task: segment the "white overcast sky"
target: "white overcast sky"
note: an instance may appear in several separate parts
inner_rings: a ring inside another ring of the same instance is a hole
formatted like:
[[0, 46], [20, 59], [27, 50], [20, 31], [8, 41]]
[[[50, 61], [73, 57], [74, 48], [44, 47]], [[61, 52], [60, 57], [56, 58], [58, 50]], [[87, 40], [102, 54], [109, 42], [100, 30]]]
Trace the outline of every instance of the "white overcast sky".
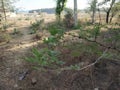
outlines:
[[[56, 2], [55, 1], [57, 0], [21, 0], [16, 3], [15, 4], [16, 7], [21, 8], [24, 10], [38, 9], [45, 8], [52, 8], [56, 6]], [[87, 7], [88, 7], [88, 1], [91, 1], [89, 0], [77, 0], [78, 4], [78, 9], [83, 9]], [[73, 3], [74, 5], [73, 1], [75, 0], [68, 0], [67, 5], [67, 7], [72, 8], [73, 8]], [[100, 0], [99, 0], [97, 1], [102, 1]]]
[[[56, 6], [55, 0], [21, 0], [16, 3], [15, 4], [16, 7], [25, 9], [26, 10], [35, 9], [48, 8], [52, 8]], [[77, 0], [78, 2], [78, 8], [81, 9], [85, 9], [83, 8], [87, 7], [87, 3], [89, 3], [87, 1], [89, 0]], [[67, 7], [73, 8], [73, 1], [75, 0], [68, 0], [67, 5]]]

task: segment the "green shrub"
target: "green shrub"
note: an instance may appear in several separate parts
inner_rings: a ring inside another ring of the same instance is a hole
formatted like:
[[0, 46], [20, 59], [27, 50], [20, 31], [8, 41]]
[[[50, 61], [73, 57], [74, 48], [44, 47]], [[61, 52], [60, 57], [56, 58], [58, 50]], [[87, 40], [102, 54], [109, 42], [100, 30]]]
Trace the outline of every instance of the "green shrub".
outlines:
[[[51, 35], [43, 40], [44, 44], [48, 45], [47, 46], [47, 47], [42, 49], [39, 51], [38, 49], [34, 48], [33, 47], [32, 54], [34, 56], [30, 57], [27, 57], [26, 60], [33, 63], [37, 63], [36, 64], [35, 66], [46, 67], [52, 67], [57, 66], [63, 64], [63, 62], [58, 59], [58, 58], [60, 54], [60, 52], [55, 50], [55, 48], [58, 44], [60, 39], [62, 38], [64, 33], [63, 28], [62, 30], [59, 26], [55, 25], [50, 25], [48, 29], [48, 30], [50, 34]], [[37, 28], [39, 25], [38, 21], [37, 23], [32, 24], [33, 27]]]
[[19, 21], [23, 19], [22, 18], [18, 18]]
[[49, 37], [44, 39], [44, 43], [47, 44], [47, 45], [52, 47], [53, 46], [57, 46], [59, 44], [59, 40], [63, 37], [64, 33], [64, 31], [60, 26], [54, 25], [50, 25], [48, 29], [48, 30], [50, 34], [50, 36]]
[[1, 35], [0, 36], [0, 43], [5, 42], [9, 42], [11, 38], [9, 34], [3, 34]]
[[30, 20], [30, 18], [28, 17], [26, 17], [25, 20]]
[[6, 31], [7, 29], [8, 27], [9, 29], [10, 25], [5, 23], [1, 23], [0, 26], [0, 31]]
[[70, 68], [72, 70], [80, 70], [80, 65], [75, 64], [77, 65], [71, 65]]
[[34, 34], [35, 33], [39, 30], [43, 29], [44, 25], [43, 27], [44, 20], [43, 19], [41, 20], [35, 20], [37, 21], [33, 23], [32, 22], [30, 27], [31, 31], [30, 34]]
[[67, 28], [71, 28], [74, 27], [74, 20], [72, 12], [68, 11], [67, 12], [65, 16], [64, 15], [64, 20], [63, 21], [65, 25]]
[[15, 27], [12, 34], [14, 35], [17, 34], [20, 34], [20, 30], [19, 32]]
[[37, 64], [34, 66], [41, 67], [53, 67], [57, 65], [63, 64], [63, 62], [58, 60], [58, 55], [61, 54], [57, 51], [48, 49], [49, 48], [44, 48], [39, 51], [38, 49], [34, 48], [32, 50], [32, 55], [34, 56], [30, 57], [28, 57], [24, 59], [30, 62], [35, 63]]
[[80, 37], [81, 37], [91, 40], [96, 40], [96, 38], [100, 35], [100, 31], [101, 27], [102, 26], [96, 25], [91, 29], [84, 30], [82, 27], [80, 30], [80, 34], [79, 32]]

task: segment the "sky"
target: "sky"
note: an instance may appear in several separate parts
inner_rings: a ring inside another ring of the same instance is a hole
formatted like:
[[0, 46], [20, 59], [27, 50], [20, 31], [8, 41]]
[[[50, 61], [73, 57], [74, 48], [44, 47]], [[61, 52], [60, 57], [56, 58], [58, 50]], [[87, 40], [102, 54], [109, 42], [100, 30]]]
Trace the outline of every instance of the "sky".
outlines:
[[[24, 10], [38, 9], [45, 8], [52, 8], [56, 6], [56, 4], [55, 0], [21, 0], [16, 3], [15, 4], [16, 7], [19, 8], [23, 9]], [[88, 1], [89, 0], [77, 0], [78, 4], [78, 9], [83, 9], [87, 7]], [[72, 8], [73, 8], [73, 3], [74, 5], [73, 1], [75, 0], [68, 0], [67, 5], [67, 7]]]

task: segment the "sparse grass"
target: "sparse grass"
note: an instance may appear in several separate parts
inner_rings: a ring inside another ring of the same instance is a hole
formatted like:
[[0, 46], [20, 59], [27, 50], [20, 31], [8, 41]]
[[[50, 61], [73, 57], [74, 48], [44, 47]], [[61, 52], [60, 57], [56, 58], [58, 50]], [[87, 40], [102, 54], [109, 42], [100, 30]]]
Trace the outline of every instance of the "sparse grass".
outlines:
[[12, 39], [11, 38], [9, 34], [1, 34], [0, 37], [0, 43], [4, 42], [8, 42]]
[[74, 22], [73, 13], [69, 11], [67, 11], [67, 13], [64, 17], [63, 22], [65, 25], [65, 27], [69, 28], [73, 28], [74, 26]]
[[44, 26], [44, 20], [43, 19], [41, 20], [37, 20], [33, 23], [31, 23], [30, 30], [31, 28], [30, 34], [33, 34], [40, 30], [42, 30]]
[[23, 18], [18, 18], [18, 21], [21, 21], [22, 19]]
[[60, 64], [64, 63], [63, 62], [58, 60], [58, 58], [59, 52], [57, 51], [51, 50], [47, 48], [42, 48], [44, 49], [39, 50], [35, 48], [34, 49], [33, 47], [32, 52], [33, 57], [26, 57], [25, 60], [32, 63], [36, 63], [35, 67], [39, 67], [37, 68], [44, 67], [48, 67], [51, 68], [49, 67], [53, 68]]
[[25, 20], [29, 21], [31, 19], [28, 17], [26, 17]]
[[20, 34], [20, 30], [19, 32], [18, 29], [14, 28], [12, 35], [13, 33], [13, 35], [18, 34]]
[[[116, 51], [120, 49], [120, 37], [119, 39], [120, 29], [119, 25], [112, 23], [114, 24], [104, 24], [100, 25], [98, 24], [94, 24], [94, 25], [86, 21], [85, 22], [81, 21], [79, 23], [78, 27], [69, 28], [66, 28], [63, 22], [59, 23], [59, 24], [55, 22], [51, 22], [47, 25], [45, 29], [46, 33], [41, 33], [41, 27], [38, 28], [34, 35], [30, 35], [28, 34], [29, 32], [28, 28], [23, 28], [27, 26], [28, 26], [30, 21], [29, 20], [25, 20], [25, 18], [22, 18], [22, 21], [16, 21], [16, 24], [11, 27], [8, 28], [9, 32], [3, 32], [6, 34], [5, 36], [0, 31], [0, 43], [3, 42], [9, 42], [9, 41], [8, 37], [6, 33], [14, 33], [14, 35], [12, 34], [14, 40], [6, 45], [5, 46], [2, 44], [0, 55], [4, 57], [0, 57], [1, 62], [1, 66], [4, 68], [12, 68], [13, 72], [17, 73], [19, 73], [15, 71], [24, 71], [24, 69], [29, 69], [31, 72], [31, 67], [35, 66], [35, 67], [39, 68], [38, 70], [42, 68], [46, 70], [46, 72], [38, 71], [34, 70], [29, 75], [29, 77], [33, 77], [37, 78], [37, 83], [34, 89], [39, 89], [41, 85], [42, 90], [46, 89], [46, 81], [47, 83], [47, 87], [51, 87], [51, 83], [52, 84], [54, 89], [58, 90], [58, 86], [57, 88], [54, 88], [58, 85], [60, 85], [60, 89], [62, 90], [66, 89], [70, 89], [74, 90], [74, 87], [76, 87], [75, 90], [79, 88], [80, 90], [82, 86], [83, 86], [82, 90], [87, 89], [86, 85], [92, 89], [94, 89], [93, 85], [90, 84], [93, 82], [97, 82], [99, 79], [98, 86], [105, 81], [105, 87], [104, 89], [108, 89], [108, 85], [119, 89], [119, 85], [115, 84], [118, 80], [119, 66], [120, 57], [119, 52]], [[102, 59], [98, 62], [94, 64], [94, 66], [86, 68], [87, 69], [81, 70], [85, 65], [85, 67], [92, 63], [94, 63], [95, 60], [102, 55], [102, 53], [107, 47], [108, 51]], [[28, 87], [28, 86], [31, 82], [25, 78], [24, 77], [24, 82], [21, 82], [25, 85], [21, 85], [20, 88], [27, 90], [28, 90], [32, 87]], [[6, 78], [6, 70], [2, 69], [3, 74], [3, 78], [0, 79], [1, 81], [1, 79], [5, 81], [5, 83], [9, 81]], [[21, 60], [21, 57], [27, 57], [26, 60], [33, 64], [26, 63], [22, 63], [25, 62]], [[33, 36], [37, 37], [35, 38], [41, 39], [39, 44], [35, 41], [33, 41]], [[19, 31], [23, 33], [24, 35], [25, 36], [16, 37], [19, 36]], [[42, 39], [46, 40], [40, 43]], [[66, 45], [62, 45], [61, 43], [66, 43]], [[55, 81], [58, 84], [54, 86]], [[12, 49], [10, 48], [14, 48], [14, 46], [18, 48]], [[15, 61], [19, 59], [19, 63]], [[102, 28], [107, 30], [101, 30], [101, 28]], [[6, 84], [4, 85], [4, 81], [2, 85], [6, 86]], [[73, 88], [69, 87], [70, 84]], [[51, 18], [48, 15], [48, 19]], [[31, 21], [35, 21], [32, 18]], [[103, 88], [104, 87], [100, 88], [98, 89], [103, 89]], [[61, 41], [64, 39], [66, 41]], [[30, 52], [31, 48], [33, 48], [32, 51], [31, 50]], [[1, 54], [4, 52], [3, 56]], [[28, 71], [27, 75], [30, 72]], [[68, 87], [69, 88], [64, 88], [64, 87]], [[113, 48], [109, 48], [112, 46]], [[57, 71], [57, 73], [55, 72], [53, 71]], [[10, 73], [10, 77], [12, 77]], [[11, 86], [13, 86], [14, 82]], [[73, 30], [76, 29], [78, 30]], [[71, 33], [73, 34], [68, 34]], [[4, 46], [4, 51], [3, 49]], [[22, 66], [23, 68], [20, 67]], [[64, 86], [67, 85], [69, 86]]]

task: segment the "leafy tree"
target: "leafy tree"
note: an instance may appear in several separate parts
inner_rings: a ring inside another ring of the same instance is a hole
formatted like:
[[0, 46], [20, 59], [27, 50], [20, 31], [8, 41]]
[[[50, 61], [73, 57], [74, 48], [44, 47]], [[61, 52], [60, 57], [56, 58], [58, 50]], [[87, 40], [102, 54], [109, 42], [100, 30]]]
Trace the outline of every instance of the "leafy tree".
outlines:
[[[57, 0], [56, 13], [56, 14], [58, 17], [60, 21], [60, 16], [62, 11], [64, 10], [67, 0]], [[76, 27], [77, 25], [77, 0], [74, 0], [74, 20], [75, 22], [74, 23]]]
[[97, 8], [97, 0], [92, 0], [90, 4], [90, 11], [92, 11], [92, 17], [91, 15], [92, 19], [92, 23], [94, 23], [95, 19], [95, 15]]
[[6, 22], [7, 21], [6, 12], [7, 11], [14, 11], [14, 8], [13, 3], [14, 3], [19, 0], [0, 0], [0, 12], [4, 14], [4, 18]]
[[57, 0], [56, 13], [56, 14], [60, 20], [61, 11], [62, 12], [65, 7], [67, 0]]
[[109, 23], [110, 14], [113, 7], [116, 2], [120, 2], [120, 0], [104, 0], [104, 1], [99, 4], [101, 5], [108, 4], [109, 2], [109, 7], [108, 8], [104, 8], [104, 10], [106, 13], [106, 23]]
[[1, 0], [0, 4], [1, 2], [1, 11], [4, 13], [5, 21], [7, 20], [6, 17], [6, 13], [4, 0]]
[[115, 4], [112, 8], [111, 10], [111, 14], [110, 23], [112, 21], [113, 17], [120, 13], [120, 2], [116, 3]]
[[67, 12], [66, 10], [66, 13], [64, 17], [64, 21], [63, 19], [65, 25], [67, 28], [71, 28], [74, 27], [74, 19], [72, 11], [68, 10]]

